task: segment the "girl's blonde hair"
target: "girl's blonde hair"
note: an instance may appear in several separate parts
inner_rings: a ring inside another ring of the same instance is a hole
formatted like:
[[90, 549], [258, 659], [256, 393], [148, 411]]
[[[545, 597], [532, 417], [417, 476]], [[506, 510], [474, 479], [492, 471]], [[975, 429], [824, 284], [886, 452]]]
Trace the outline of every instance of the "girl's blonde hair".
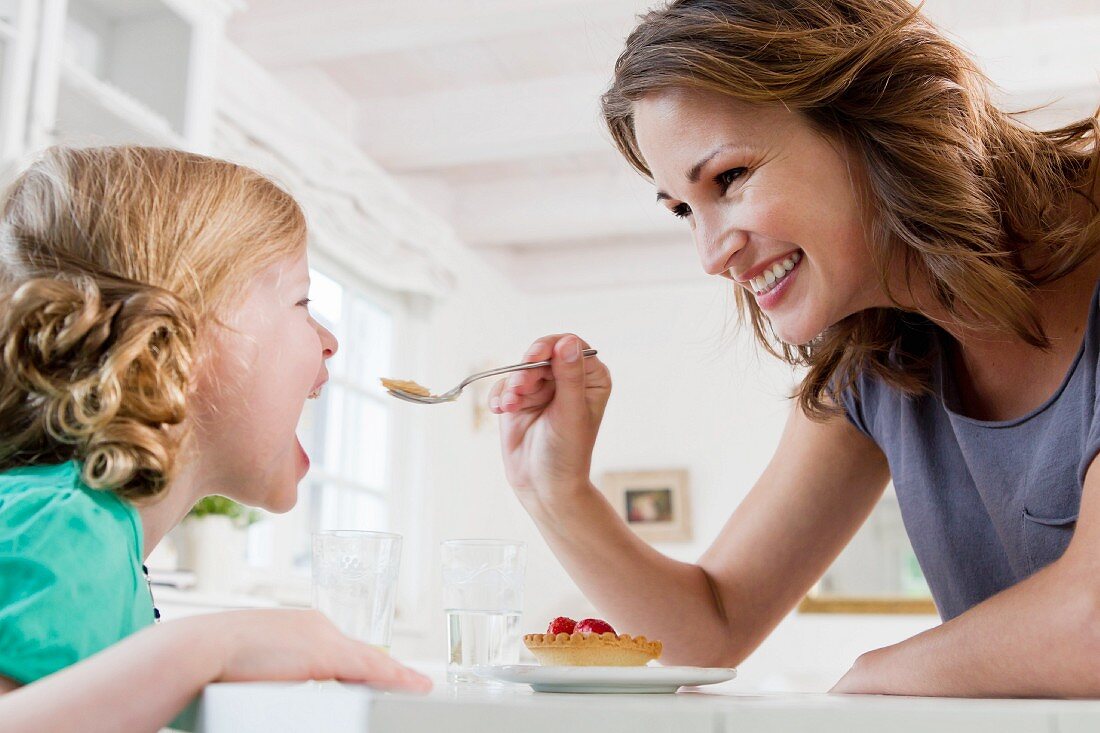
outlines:
[[249, 280], [265, 267], [301, 252], [307, 239], [303, 214], [293, 198], [265, 177], [246, 167], [182, 151], [129, 146], [79, 149], [58, 147], [47, 150], [5, 193], [0, 219], [0, 471], [20, 466], [76, 460], [83, 463], [83, 479], [90, 487], [110, 489], [129, 499], [156, 496], [173, 477], [178, 451], [188, 432], [188, 404], [204, 334], [247, 291]]
[[[646, 15], [629, 37], [615, 67], [613, 83], [602, 99], [604, 118], [621, 153], [642, 175], [651, 176], [634, 133], [633, 103], [649, 94], [675, 88], [713, 91], [747, 104], [783, 106], [801, 112], [811, 125], [847, 146], [866, 171], [873, 219], [872, 250], [885, 292], [894, 262], [902, 262], [907, 273], [921, 272], [930, 283], [933, 297], [955, 323], [971, 327], [994, 328], [1042, 348], [1049, 346], [1031, 298], [1036, 288], [1074, 270], [1096, 251], [1100, 218], [1091, 198], [1100, 168], [1100, 122], [1094, 117], [1048, 132], [1032, 130], [992, 104], [985, 79], [969, 59], [904, 0], [679, 0]], [[766, 349], [791, 363], [809, 367], [797, 397], [805, 412], [818, 418], [835, 411], [836, 391], [849, 386], [864, 371], [909, 394], [929, 390], [928, 336], [932, 323], [896, 308], [865, 310], [834, 324], [808, 345], [779, 344], [752, 295], [738, 288], [739, 308]]]

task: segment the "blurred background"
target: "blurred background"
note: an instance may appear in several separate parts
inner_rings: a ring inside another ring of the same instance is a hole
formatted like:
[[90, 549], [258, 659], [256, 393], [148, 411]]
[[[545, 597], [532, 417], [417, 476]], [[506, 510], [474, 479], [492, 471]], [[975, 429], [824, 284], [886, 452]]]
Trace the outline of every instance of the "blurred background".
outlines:
[[[552, 616], [597, 614], [562, 570], [507, 487], [501, 467], [495, 419], [484, 411], [486, 384], [454, 404], [427, 409], [391, 400], [378, 387], [379, 376], [406, 378], [444, 389], [475, 370], [518, 361], [531, 340], [547, 332], [575, 331], [593, 344], [614, 373], [615, 389], [595, 455], [594, 477], [673, 471], [684, 478], [638, 530], [673, 557], [692, 561], [704, 550], [770, 459], [799, 376], [755, 349], [748, 333], [738, 331], [729, 287], [701, 273], [686, 226], [655, 205], [651, 187], [620, 160], [599, 122], [598, 103], [623, 40], [649, 2], [629, 0], [69, 0], [0, 0], [0, 160], [11, 169], [48, 144], [142, 143], [186, 148], [252, 165], [275, 178], [299, 198], [310, 222], [314, 313], [343, 343], [322, 398], [308, 403], [299, 434], [314, 461], [295, 510], [276, 518], [214, 503], [190, 518], [150, 560], [159, 581], [158, 601], [168, 617], [238, 606], [309, 604], [309, 533], [326, 528], [388, 530], [405, 535], [393, 653], [406, 660], [445, 660], [438, 545], [445, 538], [525, 539], [529, 547], [523, 631], [540, 631]], [[938, 622], [889, 490], [867, 525], [819, 586], [740, 670], [745, 689], [826, 690], [863, 651], [900, 640]], [[1000, 102], [1042, 128], [1090, 116], [1100, 104], [1100, 4], [1096, 0], [928, 0], [925, 13], [976, 57], [997, 86]], [[649, 532], [652, 517], [675, 524], [675, 531]]]

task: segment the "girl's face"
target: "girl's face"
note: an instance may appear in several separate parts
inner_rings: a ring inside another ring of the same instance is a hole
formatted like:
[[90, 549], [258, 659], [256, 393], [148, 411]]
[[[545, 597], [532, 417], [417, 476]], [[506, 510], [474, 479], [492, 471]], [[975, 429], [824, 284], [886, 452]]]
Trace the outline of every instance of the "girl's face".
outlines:
[[779, 105], [757, 108], [717, 94], [672, 89], [648, 96], [634, 104], [634, 124], [639, 147], [652, 173], [659, 203], [687, 221], [705, 272], [726, 277], [751, 293], [781, 340], [790, 344], [805, 344], [837, 321], [864, 308], [885, 304], [868, 245], [866, 221], [859, 194], [859, 169], [840, 146], [824, 138], [801, 116]]
[[288, 511], [297, 501], [297, 486], [310, 464], [295, 432], [306, 398], [320, 389], [328, 377], [325, 361], [337, 352], [336, 337], [312, 318], [308, 309], [309, 273], [305, 252], [262, 271], [254, 280], [245, 301], [216, 331], [213, 353], [201, 372], [197, 390], [195, 439], [205, 481], [203, 492], [223, 494], [246, 504], [278, 512]]

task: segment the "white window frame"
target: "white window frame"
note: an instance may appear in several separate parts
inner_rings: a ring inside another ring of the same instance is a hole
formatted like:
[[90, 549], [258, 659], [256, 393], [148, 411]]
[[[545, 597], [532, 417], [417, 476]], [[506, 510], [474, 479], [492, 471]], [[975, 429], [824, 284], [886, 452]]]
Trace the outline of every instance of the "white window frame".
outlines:
[[[389, 425], [385, 480], [388, 490], [383, 495], [389, 498], [389, 530], [403, 535], [402, 560], [394, 631], [403, 635], [422, 635], [431, 609], [419, 602], [424, 582], [430, 582], [430, 543], [433, 536], [432, 515], [423, 511], [424, 484], [423, 457], [426, 453], [424, 438], [424, 416], [395, 401], [389, 405]], [[344, 287], [364, 297], [392, 317], [391, 374], [378, 376], [409, 375], [418, 373], [423, 361], [426, 330], [423, 315], [426, 307], [421, 296], [393, 292], [355, 275], [324, 254], [310, 249], [310, 266]], [[247, 573], [250, 587], [264, 591], [283, 603], [308, 606], [310, 600], [309, 577], [294, 572], [292, 553], [300, 546], [301, 532], [312, 532], [312, 506], [308, 512], [271, 517], [275, 560], [270, 567], [249, 567]], [[311, 468], [311, 482], [342, 483], [338, 476], [314, 473]], [[333, 374], [329, 382], [364, 395], [362, 388], [347, 382]]]

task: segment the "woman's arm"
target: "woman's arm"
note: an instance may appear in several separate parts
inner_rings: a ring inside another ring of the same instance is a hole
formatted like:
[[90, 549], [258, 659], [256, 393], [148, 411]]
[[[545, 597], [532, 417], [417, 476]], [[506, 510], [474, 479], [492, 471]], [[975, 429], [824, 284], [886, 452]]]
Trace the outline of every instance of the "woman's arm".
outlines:
[[740, 664], [816, 581], [869, 514], [889, 478], [887, 465], [878, 447], [841, 417], [819, 424], [794, 409], [772, 461], [710, 548], [696, 564], [674, 561], [637, 538], [589, 480], [591, 452], [610, 390], [610, 375], [597, 358], [569, 360], [578, 345], [575, 337], [550, 336], [535, 343], [526, 356], [531, 361], [553, 357], [551, 368], [518, 373], [496, 386], [490, 396], [491, 408], [502, 413], [502, 444], [508, 478], [557, 557], [590, 600], [625, 630], [663, 640], [669, 662], [705, 665]]
[[834, 688], [835, 692], [978, 697], [1100, 697], [1100, 461], [1094, 461], [1085, 478], [1080, 515], [1074, 537], [1064, 555], [1046, 568], [940, 626], [895, 645], [864, 654]]
[[229, 612], [188, 618], [149, 627], [84, 661], [0, 697], [0, 717], [5, 733], [40, 731], [156, 731], [168, 724], [209, 681], [340, 679], [387, 688], [426, 691], [431, 682], [372, 647], [344, 636], [322, 615], [314, 611], [263, 610]]

